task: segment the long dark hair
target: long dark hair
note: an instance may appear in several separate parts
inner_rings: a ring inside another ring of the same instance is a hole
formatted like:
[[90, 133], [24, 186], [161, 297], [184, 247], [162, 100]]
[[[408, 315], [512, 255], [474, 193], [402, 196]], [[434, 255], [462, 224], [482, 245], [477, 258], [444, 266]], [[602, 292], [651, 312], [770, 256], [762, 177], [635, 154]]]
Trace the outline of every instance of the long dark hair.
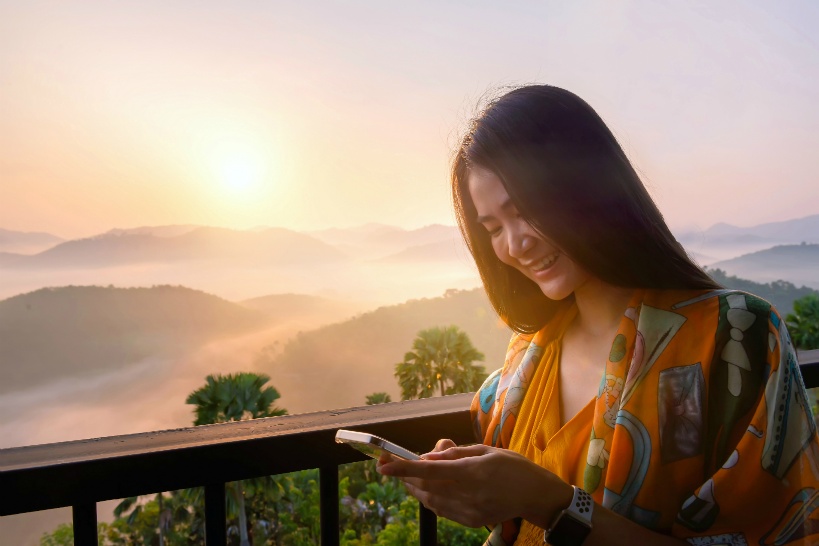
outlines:
[[546, 297], [537, 285], [514, 268], [502, 263], [495, 254], [488, 233], [476, 220], [476, 211], [468, 189], [467, 181], [471, 167], [488, 169], [499, 177], [520, 214], [540, 233], [550, 239], [584, 270], [609, 284], [622, 287], [660, 289], [712, 289], [720, 286], [692, 261], [671, 233], [659, 211], [614, 136], [594, 110], [583, 100], [566, 90], [546, 85], [519, 87], [492, 101], [472, 122], [454, 158], [452, 168], [452, 188], [454, 205], [460, 229], [475, 260], [488, 296], [495, 309], [513, 330], [530, 333], [539, 330], [552, 315], [558, 303]]

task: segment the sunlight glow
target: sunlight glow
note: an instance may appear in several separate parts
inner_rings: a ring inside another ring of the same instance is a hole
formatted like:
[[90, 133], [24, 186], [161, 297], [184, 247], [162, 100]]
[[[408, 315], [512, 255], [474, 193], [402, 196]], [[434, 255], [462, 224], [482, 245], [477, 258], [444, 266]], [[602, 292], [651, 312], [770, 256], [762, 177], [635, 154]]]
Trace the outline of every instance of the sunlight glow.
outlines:
[[258, 164], [247, 158], [233, 157], [223, 163], [220, 170], [220, 176], [223, 186], [228, 190], [232, 192], [244, 194], [251, 191], [260, 184], [260, 169]]
[[259, 198], [264, 191], [265, 186], [269, 181], [269, 166], [264, 155], [253, 152], [251, 146], [243, 150], [222, 151], [212, 155], [211, 169], [221, 198], [247, 200], [253, 200]]

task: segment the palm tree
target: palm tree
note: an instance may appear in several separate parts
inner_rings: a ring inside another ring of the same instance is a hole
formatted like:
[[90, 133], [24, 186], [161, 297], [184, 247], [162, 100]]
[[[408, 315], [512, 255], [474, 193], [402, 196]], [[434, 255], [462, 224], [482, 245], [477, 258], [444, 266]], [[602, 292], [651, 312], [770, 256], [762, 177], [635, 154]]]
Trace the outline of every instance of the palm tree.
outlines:
[[442, 395], [473, 391], [477, 389], [486, 377], [484, 366], [472, 365], [472, 361], [483, 361], [484, 355], [475, 349], [467, 335], [454, 325], [443, 328], [436, 327], [420, 331], [413, 342], [412, 351], [405, 354], [404, 360], [396, 365], [395, 375], [402, 390], [402, 399], [424, 398], [433, 396], [436, 390]]
[[366, 405], [376, 405], [381, 404], [388, 403], [392, 402], [391, 397], [388, 393], [384, 392], [376, 392], [366, 396]]
[[786, 320], [793, 341], [797, 348], [806, 350], [815, 349], [819, 349], [819, 297], [815, 294], [809, 294], [794, 301], [793, 307], [795, 313], [787, 315]]
[[196, 418], [194, 425], [200, 425], [284, 415], [288, 412], [273, 405], [280, 396], [279, 392], [272, 386], [263, 386], [271, 379], [266, 374], [241, 372], [239, 373], [223, 375], [219, 374], [207, 376], [205, 385], [190, 394], [186, 400], [187, 404], [195, 405]]
[[[186, 400], [187, 404], [195, 405], [196, 418], [194, 426], [284, 415], [288, 412], [273, 405], [280, 395], [274, 387], [265, 385], [271, 378], [264, 374], [242, 372], [228, 375], [208, 375], [204, 386], [191, 393]], [[237, 515], [239, 528], [241, 546], [250, 546], [248, 534], [248, 526], [242, 480], [228, 485], [232, 498]]]
[[[181, 491], [173, 491], [167, 498], [163, 492], [156, 494], [152, 499], [156, 504], [158, 511], [157, 515], [159, 536], [159, 546], [164, 546], [166, 542], [166, 535], [171, 530], [171, 526], [174, 521], [184, 521], [190, 518], [187, 499], [181, 497]], [[121, 519], [124, 514], [130, 511], [125, 521], [131, 529], [139, 526], [138, 521], [143, 513], [150, 514], [150, 510], [144, 510], [146, 505], [138, 502], [138, 496], [124, 498], [114, 509], [114, 516]]]

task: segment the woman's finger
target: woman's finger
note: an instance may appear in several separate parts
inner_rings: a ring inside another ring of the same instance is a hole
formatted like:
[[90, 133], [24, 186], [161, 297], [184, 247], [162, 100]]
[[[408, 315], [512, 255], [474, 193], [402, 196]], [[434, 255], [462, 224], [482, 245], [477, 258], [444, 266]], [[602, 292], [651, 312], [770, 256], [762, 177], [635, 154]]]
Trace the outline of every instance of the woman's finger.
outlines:
[[427, 460], [454, 460], [469, 457], [484, 455], [490, 452], [491, 448], [481, 444], [474, 444], [476, 445], [458, 447], [454, 445], [442, 451], [434, 451], [426, 454], [422, 457]]
[[434, 448], [433, 452], [438, 452], [443, 451], [450, 448], [456, 447], [456, 444], [450, 439], [440, 439], [436, 444], [435, 448]]
[[[429, 480], [458, 480], [471, 478], [473, 473], [472, 462], [473, 457], [457, 457], [457, 453], [452, 455], [458, 458], [450, 459], [426, 459], [415, 461], [395, 461], [378, 467], [378, 471], [383, 475], [402, 478], [413, 477]], [[449, 450], [440, 453], [448, 453]]]

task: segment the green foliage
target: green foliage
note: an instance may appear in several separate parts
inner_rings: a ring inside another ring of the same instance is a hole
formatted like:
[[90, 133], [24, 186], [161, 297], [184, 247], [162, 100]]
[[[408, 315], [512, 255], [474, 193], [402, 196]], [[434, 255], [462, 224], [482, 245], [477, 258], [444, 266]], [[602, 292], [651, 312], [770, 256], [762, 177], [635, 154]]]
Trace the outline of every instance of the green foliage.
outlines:
[[442, 395], [475, 391], [486, 377], [484, 366], [472, 365], [472, 361], [483, 361], [484, 355], [475, 349], [468, 336], [455, 325], [443, 328], [435, 327], [420, 331], [413, 342], [412, 351], [406, 353], [403, 361], [397, 364], [395, 374], [402, 391], [402, 400], [432, 397], [436, 390]]
[[194, 425], [200, 425], [284, 415], [288, 412], [273, 405], [280, 396], [279, 392], [272, 386], [264, 387], [271, 377], [263, 374], [241, 372], [239, 373], [223, 375], [219, 374], [207, 376], [205, 385], [190, 394], [186, 400], [187, 404], [195, 405], [196, 418]]
[[[196, 419], [194, 425], [201, 425], [285, 415], [287, 410], [276, 407], [273, 403], [281, 396], [273, 386], [264, 386], [271, 378], [264, 374], [241, 372], [227, 375], [208, 375], [204, 386], [191, 393], [186, 400], [187, 404], [195, 405]], [[240, 546], [250, 546], [250, 540], [245, 493], [245, 489], [249, 487], [259, 488], [265, 479], [255, 479], [228, 484], [226, 488], [228, 514], [237, 521], [228, 529], [236, 532], [240, 538]], [[257, 519], [254, 528], [262, 521]]]
[[40, 539], [40, 546], [74, 546], [74, 541], [73, 524], [61, 524], [51, 533], [44, 533]]
[[[418, 522], [419, 502], [413, 497], [407, 496], [398, 509], [395, 516], [379, 535], [376, 544], [380, 546], [393, 546], [415, 544], [419, 544], [419, 531]], [[485, 529], [475, 529], [464, 526], [443, 518], [438, 518], [437, 531], [439, 544], [450, 546], [481, 546], [489, 535]]]
[[420, 540], [418, 521], [418, 502], [414, 497], [408, 496], [400, 505], [396, 515], [392, 521], [386, 525], [382, 532], [377, 536], [376, 546], [392, 546], [418, 544]]
[[482, 546], [488, 537], [489, 532], [482, 528], [469, 528], [444, 518], [439, 518], [437, 528], [439, 544], [450, 546]]
[[377, 392], [366, 396], [366, 405], [375, 405], [392, 402], [391, 396], [385, 392]]
[[794, 313], [787, 315], [786, 320], [793, 343], [797, 348], [805, 350], [819, 349], [819, 297], [815, 294], [809, 294], [795, 301], [793, 305], [794, 309]]

